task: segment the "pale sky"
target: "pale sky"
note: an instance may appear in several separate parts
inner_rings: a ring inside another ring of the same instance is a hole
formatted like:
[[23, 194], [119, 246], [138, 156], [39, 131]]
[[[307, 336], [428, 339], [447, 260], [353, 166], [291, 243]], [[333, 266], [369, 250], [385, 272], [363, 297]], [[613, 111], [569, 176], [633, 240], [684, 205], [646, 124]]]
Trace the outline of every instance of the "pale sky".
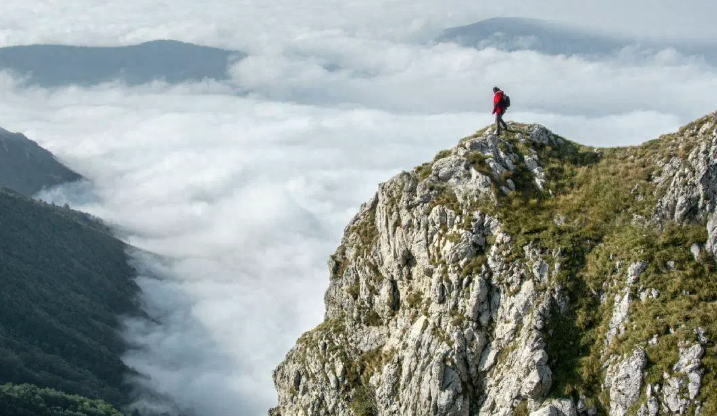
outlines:
[[418, 39], [430, 36], [444, 28], [472, 23], [490, 17], [535, 17], [565, 21], [584, 27], [596, 27], [612, 33], [624, 33], [640, 36], [661, 36], [695, 38], [717, 38], [717, 2], [709, 0], [632, 0], [628, 1], [610, 0], [591, 1], [559, 0], [516, 0], [508, 2], [452, 0], [375, 0], [357, 1], [311, 0], [289, 2], [280, 0], [249, 1], [211, 0], [206, 1], [192, 0], [165, 1], [147, 0], [70, 0], [66, 1], [42, 0], [4, 0], [0, 17], [0, 46], [33, 43], [53, 43], [95, 45], [125, 44], [160, 38], [170, 38], [232, 48], [257, 48], [270, 46], [304, 37], [320, 36], [338, 31], [355, 36], [388, 39]]

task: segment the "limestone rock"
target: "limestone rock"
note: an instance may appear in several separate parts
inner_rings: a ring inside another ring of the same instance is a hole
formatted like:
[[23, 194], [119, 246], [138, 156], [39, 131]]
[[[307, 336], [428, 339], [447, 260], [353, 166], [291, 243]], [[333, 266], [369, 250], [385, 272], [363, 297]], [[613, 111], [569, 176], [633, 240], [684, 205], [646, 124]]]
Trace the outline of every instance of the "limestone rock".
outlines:
[[628, 317], [630, 306], [632, 300], [631, 287], [638, 282], [639, 277], [646, 268], [648, 264], [643, 261], [638, 261], [630, 265], [627, 270], [626, 279], [626, 287], [620, 294], [615, 295], [613, 311], [606, 340], [608, 344], [612, 343], [615, 336], [620, 335], [625, 331], [626, 325], [629, 320]]
[[[278, 395], [278, 405], [269, 411], [270, 416], [512, 416], [516, 414], [538, 416], [624, 415], [631, 409], [640, 416], [683, 414], [706, 403], [698, 403], [709, 352], [709, 328], [693, 328], [691, 323], [662, 331], [667, 320], [643, 331], [644, 309], [680, 296], [694, 296], [693, 288], [681, 287], [679, 293], [664, 285], [665, 276], [693, 273], [701, 267], [686, 267], [685, 261], [707, 262], [717, 250], [717, 113], [644, 151], [623, 150], [611, 163], [632, 163], [628, 168], [601, 165], [601, 171], [590, 168], [611, 154], [570, 143], [539, 125], [519, 126], [520, 132], [497, 138], [490, 129], [466, 138], [413, 171], [399, 173], [382, 184], [345, 227], [341, 243], [329, 259], [324, 322], [301, 337], [272, 374]], [[653, 238], [675, 221], [678, 226], [705, 227], [707, 241], [679, 241], [666, 253], [650, 253], [650, 243], [629, 248], [630, 237]], [[678, 360], [661, 366], [668, 369], [662, 380], [645, 386], [643, 378], [655, 357], [646, 353], [674, 343], [681, 339]], [[602, 380], [602, 385], [580, 385], [579, 377], [565, 378], [566, 371], [595, 371], [585, 380]], [[615, 209], [603, 218], [610, 224], [592, 224], [594, 209]], [[605, 331], [604, 339], [595, 340], [581, 331], [588, 327]], [[573, 369], [565, 367], [582, 362], [603, 362], [602, 367]], [[568, 382], [572, 398], [555, 395]], [[595, 207], [603, 196], [589, 192], [605, 193], [608, 208]], [[595, 173], [615, 176], [603, 184]], [[609, 194], [617, 186], [624, 194]], [[583, 190], [591, 197], [580, 201]]]
[[665, 187], [664, 195], [659, 201], [654, 212], [654, 220], [673, 220], [679, 223], [688, 223], [707, 222], [706, 226], [708, 237], [705, 247], [706, 251], [714, 255], [717, 254], [717, 220], [714, 215], [717, 204], [717, 135], [714, 121], [707, 121], [697, 133], [710, 140], [700, 141], [689, 154], [685, 160], [674, 158], [663, 167], [661, 175], [656, 178], [655, 182]]
[[[665, 382], [663, 392], [663, 402], [666, 408], [674, 414], [684, 414], [689, 407], [698, 395], [701, 385], [702, 376], [701, 361], [705, 351], [703, 346], [699, 344], [695, 344], [689, 347], [683, 345], [680, 348], [680, 357], [677, 363], [672, 367], [673, 375], [664, 374]], [[682, 393], [687, 389], [687, 394]]]
[[609, 389], [610, 403], [609, 416], [620, 416], [625, 415], [627, 411], [639, 397], [642, 384], [643, 371], [647, 363], [647, 358], [644, 349], [636, 349], [630, 356], [609, 366], [605, 377], [605, 387]]
[[530, 412], [530, 416], [577, 416], [578, 413], [574, 404], [571, 399], [564, 399], [560, 400], [554, 400], [545, 406], [538, 410], [531, 413]]

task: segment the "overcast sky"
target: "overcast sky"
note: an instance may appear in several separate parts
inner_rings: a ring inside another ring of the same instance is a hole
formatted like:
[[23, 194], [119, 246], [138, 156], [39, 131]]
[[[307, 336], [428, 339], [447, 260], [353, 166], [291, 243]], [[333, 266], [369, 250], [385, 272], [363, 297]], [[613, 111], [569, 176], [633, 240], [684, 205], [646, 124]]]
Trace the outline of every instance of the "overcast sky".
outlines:
[[[381, 183], [402, 170], [409, 170], [491, 122], [491, 87], [497, 83], [508, 91], [514, 103], [505, 119], [539, 123], [570, 139], [596, 146], [631, 145], [653, 139], [717, 108], [717, 68], [667, 50], [647, 57], [626, 53], [601, 61], [587, 61], [578, 57], [546, 56], [531, 51], [509, 52], [421, 44], [442, 29], [497, 16], [541, 17], [639, 35], [693, 37], [717, 36], [717, 4], [712, 1], [643, 1], [550, 1], [476, 2], [449, 0], [287, 1], [3, 0], [0, 16], [0, 45], [43, 43], [118, 45], [163, 38], [248, 50], [250, 57], [228, 68], [230, 81], [171, 86], [158, 83], [133, 88], [115, 82], [93, 88], [26, 89], [10, 74], [0, 73], [0, 127], [21, 132], [56, 154], [62, 161], [92, 181], [92, 186], [56, 189], [43, 197], [92, 212], [116, 227], [131, 244], [169, 258], [163, 262], [135, 253], [148, 310], [161, 323], [130, 322], [125, 336], [144, 350], [129, 353], [125, 360], [148, 377], [147, 385], [173, 398], [180, 406], [214, 416], [263, 416], [276, 399], [270, 374], [301, 333], [321, 322], [328, 275], [326, 259], [339, 243], [344, 226]], [[236, 90], [251, 90], [249, 96], [237, 96]]]
[[717, 11], [717, 3], [710, 0], [629, 0], [594, 0], [577, 2], [573, 0], [515, 0], [507, 2], [451, 0], [368, 0], [360, 1], [310, 0], [301, 1], [263, 0], [160, 1], [154, 0], [71, 0], [59, 2], [52, 0], [4, 0], [0, 17], [0, 45], [36, 43], [100, 44], [107, 45], [125, 44], [161, 38], [168, 38], [197, 42], [210, 45], [245, 49], [272, 46], [306, 36], [319, 36], [337, 31], [357, 36], [399, 39], [423, 38], [447, 27], [467, 24], [491, 17], [535, 17], [565, 21], [584, 27], [594, 27], [610, 32], [642, 36], [701, 38], [717, 37], [717, 26], [714, 22]]

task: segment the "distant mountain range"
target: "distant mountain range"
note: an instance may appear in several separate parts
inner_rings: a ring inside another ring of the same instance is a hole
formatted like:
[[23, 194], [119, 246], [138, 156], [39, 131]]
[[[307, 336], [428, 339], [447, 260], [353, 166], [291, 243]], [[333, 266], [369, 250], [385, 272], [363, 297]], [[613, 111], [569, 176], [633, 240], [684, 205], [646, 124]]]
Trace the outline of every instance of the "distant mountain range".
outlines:
[[578, 55], [588, 57], [601, 57], [618, 54], [625, 48], [635, 48], [638, 52], [651, 53], [672, 47], [681, 54], [702, 57], [711, 64], [717, 64], [717, 42], [703, 42], [671, 40], [638, 39], [596, 32], [563, 23], [530, 18], [491, 18], [469, 25], [445, 29], [434, 41], [439, 42], [452, 42], [467, 47], [482, 49], [490, 47], [508, 51], [530, 50], [549, 55]]
[[6, 70], [25, 79], [24, 84], [29, 86], [54, 87], [69, 85], [90, 86], [115, 80], [122, 81], [129, 85], [138, 85], [160, 80], [173, 84], [207, 79], [218, 80], [227, 79], [227, 65], [233, 61], [242, 59], [246, 56], [243, 52], [222, 49], [169, 40], [156, 40], [135, 45], [115, 47], [94, 47], [55, 45], [29, 45], [0, 48], [0, 70]]
[[[117, 81], [133, 86], [159, 81], [175, 84], [205, 80], [225, 81], [230, 78], [227, 71], [229, 65], [246, 57], [245, 52], [205, 46], [172, 40], [155, 40], [134, 45], [111, 47], [95, 47], [45, 44], [12, 46], [0, 48], [0, 71], [7, 71], [21, 79], [21, 85], [50, 88], [73, 85], [86, 87], [108, 82]], [[625, 51], [631, 52], [633, 57], [650, 56], [659, 51], [671, 48], [683, 55], [702, 58], [710, 65], [717, 65], [717, 41], [694, 41], [641, 39], [596, 32], [564, 23], [531, 18], [490, 18], [465, 26], [446, 28], [433, 42], [452, 42], [463, 46], [481, 49], [492, 47], [507, 51], [530, 50], [549, 55], [573, 55], [595, 59], [615, 56]], [[326, 68], [338, 68], [333, 63]]]

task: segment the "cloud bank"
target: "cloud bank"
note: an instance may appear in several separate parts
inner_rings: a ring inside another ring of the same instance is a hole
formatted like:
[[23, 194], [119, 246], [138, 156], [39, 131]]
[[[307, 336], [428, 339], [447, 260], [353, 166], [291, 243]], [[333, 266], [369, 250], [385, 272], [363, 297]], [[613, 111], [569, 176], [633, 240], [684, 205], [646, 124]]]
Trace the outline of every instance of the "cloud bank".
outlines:
[[42, 197], [61, 203], [68, 202], [115, 225], [129, 243], [168, 258], [161, 268], [142, 256], [136, 260], [150, 268], [140, 279], [150, 313], [162, 324], [130, 323], [129, 339], [144, 349], [127, 357], [127, 362], [151, 378], [147, 384], [175, 399], [182, 407], [213, 415], [260, 415], [275, 401], [270, 372], [302, 332], [321, 322], [324, 290], [327, 281], [326, 258], [339, 242], [341, 231], [361, 201], [369, 197], [377, 183], [394, 174], [398, 166], [411, 166], [414, 159], [427, 157], [473, 127], [473, 121], [461, 115], [399, 116], [367, 109], [343, 111], [179, 91], [144, 92], [70, 90], [31, 97], [27, 90], [16, 96], [15, 104], [34, 111], [12, 124], [34, 125], [27, 132], [93, 181], [94, 198], [63, 188]]
[[[0, 33], [0, 44], [54, 40], [59, 42], [120, 43], [167, 37], [247, 50], [251, 56], [230, 68], [231, 81], [170, 85], [158, 83], [130, 87], [116, 82], [92, 88], [23, 89], [10, 75], [0, 73], [0, 125], [36, 140], [93, 183], [59, 189], [43, 194], [42, 198], [72, 205], [107, 220], [125, 240], [144, 251], [133, 252], [146, 307], [154, 322], [127, 322], [126, 337], [139, 348], [125, 359], [145, 376], [138, 382], [199, 415], [263, 415], [276, 402], [270, 374], [301, 333], [321, 322], [328, 276], [326, 259], [339, 243], [344, 226], [383, 180], [432, 158], [434, 154], [490, 123], [491, 88], [495, 83], [506, 89], [514, 102], [506, 119], [540, 123], [570, 139], [597, 146], [638, 144], [662, 134], [717, 108], [717, 97], [705, 92], [717, 88], [717, 69], [697, 60], [677, 56], [668, 51], [647, 57], [623, 56], [599, 62], [534, 53], [467, 49], [448, 44], [433, 45], [416, 42], [433, 27], [443, 29], [478, 13], [478, 6], [459, 1], [414, 3], [403, 1], [336, 4], [317, 0], [299, 8], [279, 2], [231, 3], [180, 3], [160, 10], [150, 1], [114, 2], [70, 1], [62, 11], [48, 1], [35, 4], [10, 0]], [[158, 407], [165, 401], [145, 398], [140, 402]], [[564, 2], [552, 1], [544, 6], [552, 10]], [[110, 19], [97, 25], [99, 14]]]

